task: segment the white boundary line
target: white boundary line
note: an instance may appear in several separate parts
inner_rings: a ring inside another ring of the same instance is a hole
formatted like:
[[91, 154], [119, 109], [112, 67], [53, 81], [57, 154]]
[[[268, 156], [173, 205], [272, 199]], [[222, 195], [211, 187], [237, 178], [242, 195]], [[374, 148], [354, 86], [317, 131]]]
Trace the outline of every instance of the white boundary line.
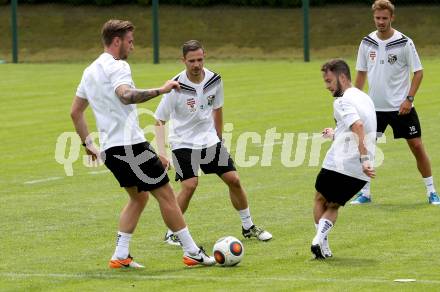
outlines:
[[[394, 282], [394, 279], [370, 279], [360, 278], [344, 279], [322, 278], [287, 277], [226, 277], [223, 275], [217, 277], [209, 276], [176, 275], [131, 275], [126, 273], [122, 274], [87, 273], [70, 274], [66, 273], [0, 273], [0, 277], [13, 278], [55, 278], [78, 279], [121, 279], [128, 280], [126, 279], [141, 280], [175, 280], [184, 279], [201, 280], [224, 281], [236, 280], [243, 281], [268, 281], [291, 282], [299, 281], [308, 282], [339, 283], [394, 283], [397, 285], [401, 285]], [[417, 280], [416, 282], [412, 282], [412, 286], [417, 283], [426, 284], [440, 284], [440, 280]]]
[[24, 184], [34, 184], [46, 182], [51, 181], [62, 179], [62, 177], [47, 177], [49, 178], [35, 180], [29, 181], [24, 182]]
[[[46, 182], [58, 180], [66, 178], [64, 177], [48, 177], [46, 178], [40, 179], [28, 181], [26, 181], [22, 184], [28, 185], [33, 184], [45, 183]], [[111, 172], [107, 169], [103, 169], [105, 170], [93, 171], [86, 172], [88, 173], [86, 174], [93, 175], [97, 175]]]
[[95, 175], [99, 174], [108, 173], [111, 171], [107, 169], [103, 169], [105, 170], [96, 171], [92, 171], [88, 172], [88, 174]]

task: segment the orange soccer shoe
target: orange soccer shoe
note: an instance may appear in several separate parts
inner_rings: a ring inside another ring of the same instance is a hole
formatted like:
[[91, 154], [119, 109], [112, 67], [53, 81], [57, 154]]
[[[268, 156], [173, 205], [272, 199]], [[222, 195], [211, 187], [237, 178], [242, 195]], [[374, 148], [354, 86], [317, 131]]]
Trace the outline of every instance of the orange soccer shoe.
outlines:
[[183, 258], [183, 262], [186, 266], [190, 267], [200, 265], [206, 266], [210, 266], [215, 265], [216, 262], [214, 258], [206, 254], [206, 253], [202, 247], [199, 247], [199, 250], [197, 254], [193, 255], [186, 252], [184, 254]]
[[116, 259], [113, 260], [113, 259], [109, 261], [109, 268], [113, 269], [126, 268], [144, 268], [144, 266], [137, 263], [133, 261], [133, 256], [132, 258], [129, 254], [127, 258], [122, 260]]

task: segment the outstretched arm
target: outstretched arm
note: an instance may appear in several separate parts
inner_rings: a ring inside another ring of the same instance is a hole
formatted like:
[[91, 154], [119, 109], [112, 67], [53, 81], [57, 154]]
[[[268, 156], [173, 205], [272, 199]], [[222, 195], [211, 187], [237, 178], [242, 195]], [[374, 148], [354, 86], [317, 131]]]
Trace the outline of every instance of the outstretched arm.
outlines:
[[168, 79], [162, 87], [153, 89], [137, 89], [133, 88], [128, 85], [124, 84], [117, 87], [115, 91], [121, 102], [126, 105], [140, 103], [145, 102], [159, 95], [170, 92], [173, 89], [180, 90], [180, 86], [178, 82], [169, 80]]

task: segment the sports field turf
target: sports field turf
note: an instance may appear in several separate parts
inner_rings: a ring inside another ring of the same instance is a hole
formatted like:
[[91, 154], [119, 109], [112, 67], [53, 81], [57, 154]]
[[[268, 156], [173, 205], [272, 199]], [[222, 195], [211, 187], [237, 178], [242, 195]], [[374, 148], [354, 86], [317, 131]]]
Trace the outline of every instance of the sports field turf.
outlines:
[[[388, 141], [379, 145], [386, 156], [372, 187], [374, 203], [368, 206], [347, 206], [341, 210], [339, 219], [330, 236], [334, 258], [322, 262], [313, 260], [309, 250], [314, 231], [312, 219], [312, 202], [315, 178], [320, 166], [309, 166], [311, 148], [308, 140], [304, 163], [297, 167], [284, 167], [280, 160], [282, 144], [275, 143], [271, 166], [239, 167], [240, 176], [249, 196], [251, 211], [255, 222], [273, 233], [274, 239], [267, 243], [244, 240], [245, 256], [242, 263], [234, 268], [185, 268], [181, 262], [182, 250], [161, 243], [165, 230], [156, 201], [151, 197], [131, 244], [131, 252], [147, 269], [134, 271], [112, 271], [107, 268], [107, 261], [113, 252], [119, 212], [127, 197], [114, 178], [102, 167], [95, 169], [84, 167], [80, 159], [73, 164], [73, 176], [66, 176], [63, 166], [55, 161], [56, 140], [64, 132], [72, 132], [73, 128], [69, 115], [71, 101], [85, 64], [51, 65], [0, 65], [1, 110], [0, 229], [0, 290], [67, 291], [109, 290], [184, 291], [323, 290], [348, 291], [359, 290], [436, 290], [440, 284], [439, 207], [428, 205], [423, 184], [405, 141], [393, 141], [391, 130], [387, 130]], [[267, 130], [275, 127], [278, 133], [319, 133], [323, 127], [333, 126], [331, 96], [324, 88], [319, 69], [321, 60], [306, 64], [299, 62], [273, 62], [211, 63], [206, 66], [222, 74], [225, 86], [225, 122], [234, 124], [231, 153], [236, 154], [236, 140], [243, 132], [256, 132], [263, 136]], [[217, 239], [227, 234], [241, 238], [240, 219], [229, 202], [226, 188], [216, 176], [201, 176], [199, 187], [185, 216], [195, 240], [209, 251]], [[422, 59], [425, 69], [425, 78], [416, 99], [416, 106], [421, 119], [424, 141], [432, 161], [434, 177], [440, 188], [440, 144], [438, 138], [440, 115], [438, 59]], [[159, 65], [132, 64], [134, 80], [139, 88], [156, 86], [182, 69], [181, 64], [170, 63]], [[247, 154], [261, 156], [263, 149], [260, 145], [248, 143]], [[159, 99], [140, 105], [154, 111]], [[143, 115], [140, 124], [145, 127], [152, 124], [152, 118]], [[399, 278], [412, 278], [418, 281], [411, 283], [397, 283], [392, 281]], [[90, 130], [95, 129], [92, 114], [88, 111]], [[321, 150], [320, 164], [329, 144]]]

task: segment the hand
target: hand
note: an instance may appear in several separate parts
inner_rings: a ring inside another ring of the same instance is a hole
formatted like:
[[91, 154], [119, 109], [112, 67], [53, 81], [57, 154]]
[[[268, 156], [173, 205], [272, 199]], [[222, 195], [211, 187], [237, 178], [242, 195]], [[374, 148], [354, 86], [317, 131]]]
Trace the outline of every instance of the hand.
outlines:
[[412, 102], [408, 101], [410, 100], [405, 99], [405, 100], [401, 105], [399, 111], [399, 115], [405, 115], [409, 113], [411, 111], [412, 107]]
[[334, 135], [334, 130], [331, 128], [325, 128], [322, 132], [322, 137], [324, 138], [333, 139]]
[[369, 177], [371, 178], [375, 178], [376, 175], [375, 172], [374, 168], [371, 162], [372, 161], [367, 160], [363, 162], [362, 163], [362, 169], [365, 174]]
[[172, 89], [176, 89], [178, 92], [180, 89], [180, 85], [177, 81], [171, 80], [167, 80], [164, 85], [160, 88], [160, 91], [162, 94], [170, 92]]
[[97, 150], [93, 144], [92, 144], [85, 146], [85, 150], [88, 156], [88, 164], [95, 167], [99, 166], [100, 162], [100, 153], [98, 149]]
[[162, 164], [165, 169], [166, 170], [167, 170], [171, 167], [169, 159], [164, 155], [159, 154], [159, 156], [158, 154], [160, 160]]

